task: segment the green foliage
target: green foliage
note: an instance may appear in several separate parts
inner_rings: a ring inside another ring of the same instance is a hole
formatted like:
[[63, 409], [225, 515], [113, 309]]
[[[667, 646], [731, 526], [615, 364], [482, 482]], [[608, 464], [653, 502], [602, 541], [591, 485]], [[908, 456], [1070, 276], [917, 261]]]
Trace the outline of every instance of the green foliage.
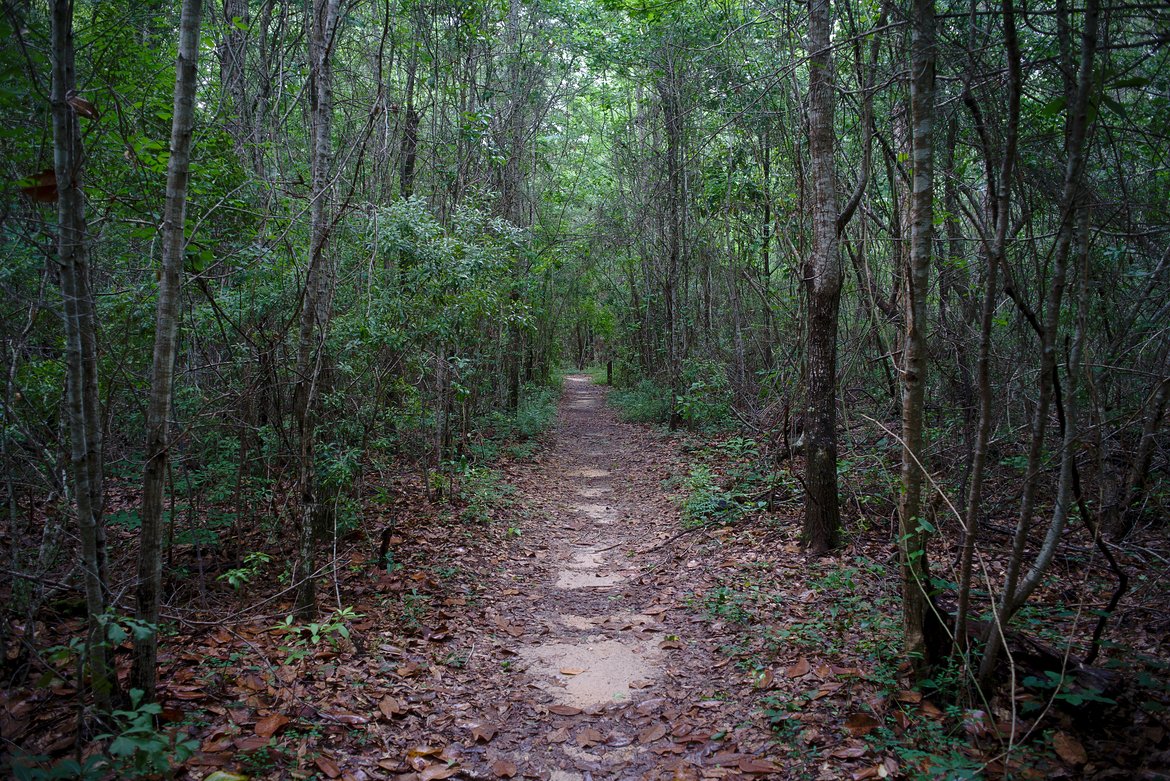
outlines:
[[272, 555], [259, 551], [249, 552], [244, 557], [242, 567], [230, 569], [218, 576], [217, 580], [226, 582], [237, 591], [250, 582], [257, 576], [262, 568], [272, 560]]
[[285, 636], [288, 645], [282, 647], [290, 663], [298, 661], [312, 655], [323, 642], [335, 649], [341, 646], [343, 642], [349, 640], [351, 632], [349, 622], [362, 616], [351, 607], [345, 606], [332, 612], [323, 620], [298, 624], [292, 615], [287, 616], [284, 620], [273, 627], [274, 631]]
[[685, 528], [706, 525], [728, 525], [736, 522], [743, 515], [743, 509], [734, 497], [727, 494], [715, 484], [713, 474], [708, 467], [701, 465], [693, 466], [684, 483], [685, 496], [682, 502], [682, 522]]
[[117, 710], [111, 713], [116, 725], [115, 731], [98, 736], [99, 740], [113, 739], [108, 748], [113, 770], [122, 778], [137, 778], [161, 774], [169, 774], [174, 766], [179, 765], [195, 754], [199, 746], [198, 740], [184, 738], [178, 733], [164, 733], [154, 726], [162, 707], [156, 703], [142, 703], [144, 692], [134, 688], [130, 693], [130, 707], [125, 710]]
[[631, 388], [616, 388], [608, 393], [608, 400], [618, 411], [621, 418], [627, 422], [665, 424], [670, 418], [670, 393], [668, 389], [648, 379], [643, 379]]
[[685, 389], [678, 398], [676, 404], [680, 417], [691, 427], [726, 429], [733, 424], [731, 409], [732, 393], [725, 368], [715, 361], [693, 361], [686, 364], [683, 371], [683, 382]]

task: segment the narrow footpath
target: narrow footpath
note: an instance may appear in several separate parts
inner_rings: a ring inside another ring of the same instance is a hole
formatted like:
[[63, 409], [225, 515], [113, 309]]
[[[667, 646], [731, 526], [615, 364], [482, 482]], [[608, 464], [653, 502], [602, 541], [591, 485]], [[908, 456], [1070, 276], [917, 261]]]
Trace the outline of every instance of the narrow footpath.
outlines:
[[678, 512], [662, 483], [679, 469], [670, 442], [645, 427], [621, 423], [605, 404], [604, 391], [582, 376], [568, 377], [553, 443], [533, 460], [512, 467], [507, 480], [517, 491], [512, 543], [498, 562], [497, 573], [456, 617], [476, 639], [466, 658], [434, 686], [428, 725], [434, 745], [459, 745], [445, 756], [447, 771], [421, 761], [419, 778], [539, 778], [554, 781], [621, 779], [759, 778], [784, 775], [767, 757], [770, 739], [755, 705], [735, 699], [744, 689], [745, 674], [718, 652], [717, 641], [706, 636], [707, 622], [690, 603], [688, 580], [701, 565], [678, 534]]

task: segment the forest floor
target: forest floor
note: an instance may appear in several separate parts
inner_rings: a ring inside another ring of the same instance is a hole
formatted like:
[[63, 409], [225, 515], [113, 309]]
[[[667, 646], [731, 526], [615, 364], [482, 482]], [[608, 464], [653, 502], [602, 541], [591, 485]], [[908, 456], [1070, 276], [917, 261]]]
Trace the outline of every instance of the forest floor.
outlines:
[[[160, 654], [163, 731], [131, 754], [140, 767], [115, 771], [115, 778], [149, 777], [149, 760], [181, 759], [177, 778], [198, 780], [342, 778], [347, 781], [520, 778], [571, 781], [612, 779], [1167, 778], [1170, 734], [1151, 708], [1110, 709], [1090, 697], [1078, 707], [1021, 687], [1013, 701], [963, 704], [912, 688], [900, 659], [897, 573], [884, 523], [856, 533], [834, 557], [810, 558], [799, 549], [799, 492], [774, 485], [756, 515], [724, 515], [725, 524], [687, 522], [685, 498], [694, 495], [698, 449], [715, 447], [727, 477], [744, 442], [685, 441], [646, 426], [622, 423], [605, 401], [606, 390], [577, 374], [567, 380], [555, 426], [534, 455], [504, 461], [491, 479], [467, 477], [457, 504], [426, 500], [417, 474], [386, 475], [370, 484], [365, 526], [342, 539], [328, 569], [328, 610], [312, 625], [285, 622], [290, 592], [277, 584], [280, 562], [255, 563], [234, 593], [221, 577], [174, 593], [167, 619], [177, 628]], [[97, 746], [78, 737], [76, 690], [66, 661], [47, 668], [35, 687], [3, 692], [3, 739], [47, 760]], [[1167, 639], [1149, 621], [1126, 628], [1124, 634], [1159, 657]], [[41, 637], [79, 635], [79, 617], [40, 627]], [[710, 516], [733, 508], [726, 491], [706, 485]], [[130, 709], [109, 731], [129, 735], [140, 709]], [[230, 562], [201, 562], [213, 572], [227, 572]], [[1050, 641], [1080, 629], [1055, 626]], [[258, 529], [248, 547], [269, 546]], [[381, 530], [387, 555], [376, 556]], [[126, 667], [129, 643], [117, 655]]]

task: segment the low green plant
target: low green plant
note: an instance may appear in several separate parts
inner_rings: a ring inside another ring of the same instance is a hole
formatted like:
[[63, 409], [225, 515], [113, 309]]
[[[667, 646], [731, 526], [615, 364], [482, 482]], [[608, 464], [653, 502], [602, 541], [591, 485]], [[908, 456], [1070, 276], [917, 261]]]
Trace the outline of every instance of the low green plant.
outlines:
[[401, 620], [406, 625], [416, 629], [420, 627], [423, 620], [429, 615], [431, 596], [412, 587], [409, 592], [403, 592], [402, 599]]
[[257, 551], [248, 553], [244, 558], [242, 567], [230, 569], [217, 577], [217, 581], [226, 581], [234, 590], [239, 591], [245, 585], [250, 582], [258, 575], [261, 568], [272, 560], [272, 556], [266, 553]]
[[729, 495], [716, 485], [712, 471], [703, 464], [692, 467], [688, 476], [683, 482], [686, 493], [682, 503], [682, 522], [684, 527], [691, 528], [704, 525], [729, 525], [739, 520], [743, 513], [743, 509], [734, 496]]
[[291, 663], [312, 655], [315, 648], [324, 642], [336, 649], [345, 641], [349, 639], [351, 634], [348, 622], [363, 616], [354, 611], [352, 607], [347, 606], [334, 611], [325, 620], [299, 624], [291, 614], [273, 628], [278, 633], [285, 635], [289, 642], [287, 646], [282, 647]]
[[148, 776], [170, 774], [173, 767], [181, 764], [194, 755], [200, 746], [197, 740], [182, 737], [178, 732], [172, 733], [163, 732], [156, 727], [156, 721], [161, 711], [160, 704], [143, 702], [144, 691], [133, 688], [130, 692], [130, 704], [127, 709], [114, 711], [111, 715], [117, 727], [115, 731], [97, 736], [99, 740], [113, 739], [106, 752], [110, 755], [112, 768], [119, 778], [136, 778]]

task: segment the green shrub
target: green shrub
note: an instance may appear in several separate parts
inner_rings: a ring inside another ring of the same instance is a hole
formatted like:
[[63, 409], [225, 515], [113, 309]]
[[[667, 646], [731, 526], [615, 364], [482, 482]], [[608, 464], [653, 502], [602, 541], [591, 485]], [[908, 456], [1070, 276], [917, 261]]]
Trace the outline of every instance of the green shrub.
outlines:
[[632, 388], [615, 389], [608, 395], [608, 400], [617, 410], [621, 418], [627, 422], [661, 424], [669, 421], [670, 413], [670, 390], [648, 379], [644, 379]]

